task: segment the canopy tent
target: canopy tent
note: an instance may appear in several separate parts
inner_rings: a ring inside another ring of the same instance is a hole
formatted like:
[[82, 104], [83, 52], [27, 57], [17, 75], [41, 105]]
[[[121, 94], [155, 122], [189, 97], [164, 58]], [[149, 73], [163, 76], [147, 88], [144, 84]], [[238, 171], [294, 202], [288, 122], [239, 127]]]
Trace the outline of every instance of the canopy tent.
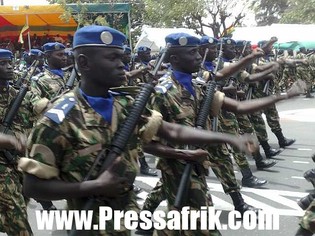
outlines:
[[179, 33], [179, 32], [183, 33], [187, 33], [194, 36], [199, 37], [194, 31], [195, 30], [184, 28], [159, 28], [143, 27], [142, 32], [136, 44], [135, 49], [136, 49], [141, 46], [145, 46], [151, 48], [151, 52], [154, 53], [159, 52], [161, 48], [165, 47], [165, 37], [170, 34], [173, 33]]
[[278, 43], [282, 43], [293, 42], [297, 41], [300, 42], [304, 42], [308, 41], [311, 42], [315, 42], [315, 34], [312, 32], [315, 32], [315, 24], [301, 25], [303, 24], [273, 24], [269, 26], [253, 27], [235, 27], [235, 32], [234, 30], [232, 39], [239, 40], [246, 40], [251, 41], [253, 45], [262, 40], [268, 40], [275, 35], [278, 39]]
[[37, 6], [33, 6], [0, 6], [0, 38], [7, 37], [17, 37], [24, 25], [28, 24], [31, 34], [37, 34], [37, 36], [43, 36], [44, 34], [65, 36], [68, 34], [73, 34], [77, 28], [77, 24], [71, 16], [68, 22], [61, 20], [60, 16], [64, 13], [64, 9], [59, 5], [47, 5]]
[[292, 42], [282, 43], [278, 43], [274, 44], [274, 48], [286, 50], [291, 49], [295, 51], [297, 51], [302, 47], [304, 47], [306, 49], [315, 49], [315, 41], [290, 41]]

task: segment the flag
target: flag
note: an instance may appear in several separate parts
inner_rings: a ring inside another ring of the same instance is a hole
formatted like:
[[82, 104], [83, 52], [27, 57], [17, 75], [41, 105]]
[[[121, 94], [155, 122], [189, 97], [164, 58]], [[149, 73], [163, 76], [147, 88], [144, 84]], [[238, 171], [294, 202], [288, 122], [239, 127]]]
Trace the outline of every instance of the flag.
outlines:
[[24, 43], [23, 36], [24, 35], [28, 33], [29, 31], [29, 26], [28, 25], [24, 25], [20, 33], [19, 37], [18, 42], [22, 44]]
[[223, 37], [231, 37], [232, 33], [235, 31], [235, 27], [232, 23], [232, 25], [225, 29], [222, 33], [220, 37], [220, 38]]

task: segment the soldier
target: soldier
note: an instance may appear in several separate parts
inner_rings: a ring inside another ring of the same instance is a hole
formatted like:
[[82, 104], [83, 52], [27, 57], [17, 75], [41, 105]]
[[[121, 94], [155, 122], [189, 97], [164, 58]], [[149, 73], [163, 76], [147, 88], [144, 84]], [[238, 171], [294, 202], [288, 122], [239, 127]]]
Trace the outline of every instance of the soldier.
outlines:
[[65, 85], [67, 81], [68, 75], [63, 72], [62, 68], [66, 66], [67, 61], [67, 57], [65, 53], [65, 47], [62, 43], [54, 42], [52, 43], [47, 43], [43, 45], [43, 47], [45, 54], [45, 58], [47, 62], [47, 67], [43, 70], [45, 71], [36, 77], [38, 77], [36, 81], [33, 81], [32, 86], [41, 92], [41, 97], [46, 98], [49, 100], [53, 98], [62, 93], [65, 88]]
[[[260, 179], [253, 175], [248, 162], [246, 156], [238, 151], [239, 150], [231, 149], [236, 162], [239, 167], [243, 177], [242, 180], [242, 185], [248, 187], [256, 187], [261, 186], [267, 183], [267, 181], [263, 179]], [[236, 135], [240, 133], [240, 129], [237, 118], [236, 114], [232, 112], [222, 109], [220, 116], [220, 125], [223, 132], [227, 132]], [[225, 94], [233, 99], [237, 99], [237, 84], [242, 81], [245, 82], [245, 79], [249, 77], [249, 74], [243, 70], [242, 72], [236, 73], [229, 78], [230, 80], [227, 84], [222, 90]], [[223, 48], [222, 46], [223, 52], [222, 59], [224, 63], [224, 67], [234, 63], [232, 60], [236, 58], [235, 47], [236, 43], [233, 39], [227, 38], [223, 38]], [[275, 161], [265, 160], [257, 153], [253, 156], [255, 160], [258, 169], [266, 169], [272, 167], [277, 163]], [[238, 114], [239, 119], [242, 116], [243, 120], [247, 117], [242, 114]], [[233, 91], [231, 87], [235, 89]]]
[[[147, 72], [149, 67], [145, 66], [141, 67], [138, 69], [134, 69], [134, 65], [130, 65], [132, 66], [130, 68], [129, 65], [131, 58], [131, 50], [129, 46], [124, 45], [124, 55], [122, 60], [124, 64], [124, 68], [126, 75], [127, 85], [131, 85], [135, 84], [140, 81], [134, 81], [132, 80], [136, 78], [143, 77]], [[141, 146], [139, 146], [138, 149], [138, 157], [140, 165], [140, 173], [144, 175], [153, 176], [157, 176], [157, 171], [150, 168], [146, 160]], [[131, 63], [134, 64], [134, 62]]]
[[[159, 79], [159, 83], [156, 87], [157, 94], [151, 101], [151, 107], [161, 112], [164, 118], [168, 122], [190, 126], [194, 126], [197, 112], [204, 94], [202, 89], [192, 83], [192, 74], [198, 71], [201, 65], [202, 59], [198, 51], [200, 40], [193, 36], [183, 33], [169, 34], [165, 39], [166, 43], [171, 46], [169, 47], [165, 61], [170, 63], [173, 70], [171, 74], [168, 74]], [[190, 180], [189, 193], [185, 205], [193, 209], [200, 209], [201, 206], [212, 206], [211, 196], [208, 193], [207, 184], [205, 178], [208, 171], [209, 163], [212, 160], [207, 160], [203, 165], [197, 164], [193, 169]], [[162, 176], [162, 186], [168, 202], [169, 209], [175, 209], [174, 203], [180, 181], [186, 164], [179, 160], [164, 159], [160, 158], [157, 167], [161, 170]], [[251, 112], [274, 102], [275, 97], [271, 97], [267, 100], [245, 101], [241, 102], [225, 97], [223, 93], [217, 91], [214, 95], [211, 114], [216, 116], [222, 107], [235, 112], [242, 113]], [[243, 213], [247, 210], [257, 210], [252, 207], [244, 203], [244, 200], [237, 190], [237, 186], [235, 186], [236, 194], [231, 196], [235, 205], [237, 210]], [[199, 228], [195, 231], [185, 231], [185, 235], [218, 235], [218, 232], [214, 232], [205, 230], [203, 231]], [[169, 142], [162, 143], [172, 147], [182, 147]], [[171, 235], [180, 235], [180, 232], [176, 232], [172, 231]], [[157, 232], [163, 236], [167, 232]], [[254, 56], [247, 58], [253, 60]]]
[[[239, 123], [242, 133], [250, 133], [255, 132], [258, 138], [258, 139], [264, 150], [266, 158], [271, 158], [279, 154], [281, 150], [271, 148], [268, 142], [268, 137], [265, 124], [263, 118], [260, 116], [252, 114], [248, 116], [250, 124], [248, 123], [248, 119], [244, 119], [244, 116], [242, 117], [238, 115], [237, 116]], [[276, 77], [272, 74], [278, 70], [279, 64], [274, 62], [269, 64], [262, 67], [260, 66], [258, 71], [258, 67], [256, 63], [253, 63], [247, 67], [246, 66], [246, 71], [248, 75], [243, 76], [243, 85], [245, 82], [246, 94], [246, 99], [251, 99], [253, 90], [256, 84], [260, 81], [267, 79], [273, 79]], [[251, 44], [250, 42], [240, 40], [241, 44], [243, 48], [238, 50], [242, 55], [239, 56], [246, 56], [252, 53]], [[265, 76], [257, 76], [265, 71], [269, 72], [263, 75]], [[254, 73], [254, 68], [256, 68], [259, 73]], [[253, 155], [261, 156], [259, 152]], [[246, 42], [246, 46], [244, 51], [244, 41]], [[256, 157], [257, 159], [262, 158], [260, 157]]]
[[[280, 124], [280, 120], [278, 112], [275, 105], [273, 105], [263, 110], [266, 116], [267, 122], [272, 132], [276, 135], [280, 148], [284, 148], [293, 144], [297, 140], [293, 139], [289, 139], [284, 137]], [[268, 96], [272, 88], [272, 82], [266, 81], [260, 82], [254, 90], [253, 94], [253, 98], [260, 98]], [[272, 44], [277, 40], [273, 38], [269, 42], [265, 41], [260, 41], [258, 44], [259, 47], [264, 47], [265, 57], [260, 59], [258, 65], [266, 64], [266, 63], [271, 61], [270, 57], [272, 49]], [[266, 152], [270, 151], [270, 146], [264, 140], [260, 140], [260, 143], [265, 151]], [[258, 112], [251, 115], [251, 119], [255, 122], [259, 120], [261, 121], [261, 118], [258, 118], [262, 112]], [[258, 68], [254, 68], [254, 72], [257, 71]], [[260, 124], [256, 123], [258, 126]], [[257, 129], [256, 130], [257, 133]]]
[[[1, 191], [0, 198], [0, 232], [4, 232], [10, 235], [33, 235], [32, 231], [27, 219], [27, 214], [26, 203], [22, 191], [21, 174], [18, 170], [17, 165], [17, 157], [15, 154], [12, 160], [7, 159], [4, 153], [4, 149], [2, 149], [0, 153], [0, 187]], [[13, 69], [12, 62], [13, 54], [8, 50], [0, 49], [0, 87], [1, 119], [3, 119], [6, 113], [9, 108], [9, 105], [19, 92], [12, 87], [9, 85], [8, 81], [12, 79], [13, 75]], [[19, 133], [24, 133], [33, 126], [30, 121], [31, 116], [30, 112], [33, 108], [29, 106], [30, 104], [25, 103], [19, 110], [17, 115], [14, 119], [13, 123], [10, 128], [10, 132], [15, 135]], [[15, 145], [19, 151], [22, 151], [20, 145]], [[1, 129], [3, 129], [3, 120], [1, 122]], [[15, 140], [9, 139], [10, 142]]]
[[[98, 152], [110, 148], [111, 141], [120, 124], [128, 115], [128, 111], [133, 101], [130, 96], [120, 92], [110, 93], [109, 88], [121, 86], [125, 79], [125, 75], [122, 62], [123, 52], [122, 47], [126, 37], [121, 32], [105, 26], [87, 26], [80, 29], [75, 33], [73, 47], [76, 66], [81, 74], [81, 82], [79, 87], [64, 94], [52, 104], [52, 109], [48, 110], [38, 122], [29, 138], [28, 158], [23, 158], [20, 162], [20, 168], [25, 172], [24, 190], [27, 195], [32, 197], [49, 200], [56, 199], [67, 199], [69, 210], [80, 210], [84, 205], [86, 197], [100, 196], [102, 200], [94, 202], [93, 209], [98, 209], [97, 207], [115, 203], [116, 209], [125, 210], [138, 210], [134, 193], [131, 191], [133, 182], [137, 173], [137, 145], [140, 136], [146, 142], [150, 142], [155, 135], [171, 142], [180, 142], [190, 144], [218, 142], [227, 142], [245, 151], [253, 148], [253, 139], [249, 137], [235, 137], [228, 135], [201, 131], [162, 121], [162, 116], [156, 111], [146, 109], [144, 117], [139, 120], [138, 127], [131, 137], [126, 149], [108, 170], [98, 175], [99, 163], [95, 163]], [[123, 225], [121, 231], [114, 231], [112, 221], [106, 225], [106, 230], [80, 231], [75, 235], [130, 235], [128, 231]], [[84, 180], [86, 175], [91, 171], [95, 179], [90, 180]], [[93, 213], [93, 223], [98, 223], [98, 212]], [[286, 98], [283, 96], [271, 98], [269, 102]], [[125, 168], [124, 174], [120, 176], [115, 172]], [[94, 163], [96, 165], [96, 169], [90, 170]]]

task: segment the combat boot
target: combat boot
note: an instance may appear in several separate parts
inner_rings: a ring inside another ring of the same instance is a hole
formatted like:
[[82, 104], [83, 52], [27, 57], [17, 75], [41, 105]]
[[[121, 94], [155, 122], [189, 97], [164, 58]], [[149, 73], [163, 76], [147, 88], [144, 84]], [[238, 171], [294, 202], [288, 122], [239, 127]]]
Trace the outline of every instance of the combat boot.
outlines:
[[266, 158], [272, 158], [272, 157], [277, 155], [282, 151], [279, 149], [275, 149], [271, 148], [271, 147], [268, 142], [269, 141], [261, 141], [260, 143], [265, 153]]
[[247, 187], [253, 188], [258, 187], [259, 187], [266, 184], [267, 182], [267, 180], [256, 178], [258, 177], [254, 176], [249, 168], [245, 168], [247, 169], [241, 169], [242, 177], [243, 175], [242, 182], [242, 186]]
[[312, 183], [312, 184], [315, 189], [315, 169], [311, 169], [309, 170], [304, 173], [304, 177], [307, 181]]
[[260, 153], [261, 152], [257, 152], [253, 154], [253, 157], [255, 161], [257, 169], [260, 170], [267, 169], [275, 165], [277, 162], [273, 160], [264, 160]]
[[281, 130], [280, 131], [276, 131], [275, 134], [278, 140], [278, 141], [280, 148], [284, 148], [293, 144], [296, 140], [294, 139], [289, 139], [285, 138]]
[[300, 227], [296, 233], [295, 236], [312, 236], [313, 234], [313, 233], [301, 227]]
[[144, 155], [143, 157], [139, 157], [140, 169], [140, 173], [144, 175], [152, 176], [156, 176], [158, 175], [156, 170], [151, 169], [146, 161]]
[[254, 211], [257, 215], [259, 210], [259, 209], [247, 204], [244, 200], [240, 192], [238, 191], [234, 191], [236, 192], [230, 192], [229, 195], [231, 196], [233, 203], [234, 207], [235, 205], [235, 210], [240, 212], [241, 213], [241, 217], [243, 217], [244, 213], [247, 211]]
[[304, 97], [309, 98], [314, 98], [313, 94], [312, 96], [310, 92], [311, 91], [307, 91], [306, 96]]

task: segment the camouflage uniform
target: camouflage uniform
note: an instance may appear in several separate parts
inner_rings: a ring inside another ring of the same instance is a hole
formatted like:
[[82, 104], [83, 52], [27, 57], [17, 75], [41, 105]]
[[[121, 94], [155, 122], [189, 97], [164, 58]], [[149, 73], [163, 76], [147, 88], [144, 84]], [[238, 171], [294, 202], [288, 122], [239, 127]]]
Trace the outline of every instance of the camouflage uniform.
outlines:
[[[240, 129], [236, 115], [232, 112], [224, 110], [221, 110], [220, 120], [222, 131], [223, 132], [235, 135], [239, 135], [240, 133]], [[235, 161], [241, 170], [243, 169], [247, 169], [249, 168], [249, 164], [245, 155], [238, 150], [236, 148], [232, 147], [232, 152], [235, 159]], [[246, 71], [242, 71], [233, 76], [239, 85], [240, 83], [244, 84], [245, 83], [244, 79], [249, 75]], [[226, 62], [225, 64], [224, 62], [224, 67], [229, 66], [230, 62]], [[238, 84], [235, 85], [239, 88]]]
[[33, 79], [32, 84], [32, 86], [41, 92], [41, 97], [44, 97], [50, 100], [55, 97], [59, 95], [65, 90], [65, 86], [69, 75], [70, 77], [69, 72], [65, 72], [62, 78], [61, 76], [55, 74], [48, 69], [46, 67], [43, 72], [38, 74], [35, 79], [37, 80]]
[[[273, 105], [275, 104], [271, 105], [267, 108], [263, 110], [266, 116], [267, 122], [273, 133], [275, 133], [279, 131], [281, 131], [280, 123], [279, 122], [280, 120], [278, 112], [275, 105]], [[260, 139], [262, 139], [266, 140], [267, 136], [264, 120], [260, 116], [262, 115], [262, 111], [258, 112], [256, 112], [250, 115], [251, 120], [258, 137], [259, 141], [264, 141]], [[268, 94], [264, 93], [265, 83], [266, 85], [267, 81], [261, 81], [256, 84], [256, 85], [254, 89], [253, 88], [252, 98], [256, 99], [266, 97], [273, 90], [273, 86], [272, 81], [269, 82], [270, 84], [268, 91]], [[267, 59], [261, 58], [259, 64], [265, 64], [269, 62]]]
[[306, 210], [305, 213], [300, 222], [300, 226], [304, 229], [314, 234], [315, 234], [315, 201], [314, 199]]
[[[195, 86], [196, 97], [192, 96], [189, 91], [184, 88], [173, 76], [167, 74], [158, 81], [160, 82], [156, 87], [156, 94], [151, 101], [151, 106], [155, 109], [162, 112], [163, 117], [166, 121], [192, 127], [195, 126], [195, 118], [200, 105], [200, 101], [202, 97], [202, 90]], [[184, 205], [189, 206], [193, 209], [199, 210], [201, 206], [212, 206], [213, 204], [210, 196], [208, 192], [207, 184], [205, 178], [208, 172], [209, 160], [202, 164], [204, 165], [198, 164], [194, 165], [190, 181], [189, 195]], [[161, 169], [163, 186], [168, 203], [169, 209], [174, 209], [174, 203], [180, 181], [186, 165], [186, 162], [178, 160], [164, 159], [159, 159], [157, 168]], [[221, 235], [217, 230], [211, 231], [198, 229], [195, 231], [185, 231], [181, 233], [176, 231], [172, 231], [171, 235]], [[224, 95], [220, 92], [216, 92], [212, 108], [215, 113], [218, 112], [223, 102]], [[182, 146], [176, 146], [171, 143], [164, 143], [167, 145], [176, 148], [185, 148]], [[164, 235], [168, 233], [165, 230], [163, 233], [159, 231], [159, 235]]]
[[[14, 159], [12, 164], [7, 162], [3, 152], [0, 152], [0, 228], [0, 232], [5, 232], [9, 235], [32, 235], [32, 231], [27, 219], [26, 201], [22, 193], [22, 176], [17, 167], [17, 159]], [[9, 133], [16, 133], [18, 132], [28, 134], [28, 132], [32, 127], [32, 116], [31, 112], [33, 108], [30, 101], [32, 97], [30, 93], [28, 93], [23, 101], [10, 129]], [[18, 91], [11, 86], [0, 88], [0, 110], [2, 119], [3, 119], [11, 102], [18, 95]]]
[[[310, 91], [312, 86], [312, 80], [311, 69], [310, 65], [302, 64], [304, 63], [299, 63], [299, 65], [297, 67], [297, 72], [296, 79], [300, 79], [304, 81], [306, 81], [305, 82], [307, 86], [307, 91]], [[308, 59], [305, 54], [299, 53], [296, 58], [297, 59]]]
[[[112, 123], [108, 124], [101, 115], [96, 112], [87, 102], [80, 93], [79, 88], [66, 93], [53, 104], [55, 109], [60, 109], [68, 104], [68, 110], [64, 112], [67, 118], [60, 120], [52, 115], [49, 111], [45, 113], [44, 117], [40, 119], [32, 131], [29, 140], [28, 158], [22, 158], [19, 164], [22, 170], [43, 179], [50, 179], [57, 178], [67, 182], [81, 182], [89, 172], [98, 154], [101, 150], [110, 148], [112, 138], [121, 123], [128, 115], [127, 111], [131, 106], [134, 100], [129, 96], [118, 93], [114, 98]], [[161, 115], [156, 112], [147, 110], [146, 114], [150, 115], [149, 119], [139, 121], [139, 129], [132, 136], [127, 147], [127, 151], [121, 155], [126, 168], [124, 175], [130, 180], [130, 184], [132, 184], [137, 174], [138, 169], [137, 158], [137, 148], [139, 141], [139, 137], [148, 142], [156, 133], [162, 121]], [[93, 223], [98, 223], [98, 207], [111, 205], [114, 209], [139, 211], [134, 192], [129, 190], [123, 197], [112, 200], [96, 201], [93, 206], [94, 212], [93, 219]], [[122, 225], [121, 231], [114, 231], [113, 226], [113, 220], [106, 225], [106, 231], [89, 231], [89, 235], [130, 235], [130, 232]], [[85, 199], [67, 199], [68, 209], [82, 209], [85, 203]], [[92, 171], [92, 176], [96, 177], [101, 165], [97, 165], [94, 171]], [[39, 165], [35, 171], [34, 164]]]

